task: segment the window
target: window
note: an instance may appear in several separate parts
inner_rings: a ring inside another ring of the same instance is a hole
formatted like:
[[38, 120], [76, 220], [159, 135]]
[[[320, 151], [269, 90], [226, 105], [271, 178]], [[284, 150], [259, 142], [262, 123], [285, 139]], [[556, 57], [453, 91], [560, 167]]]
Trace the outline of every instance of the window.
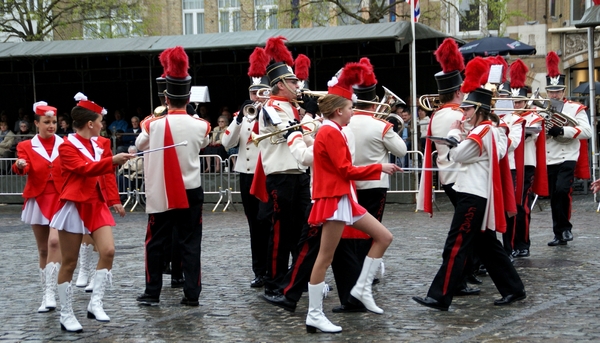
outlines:
[[277, 29], [278, 27], [277, 18], [278, 8], [276, 0], [255, 0], [255, 27], [257, 30], [272, 29]]
[[97, 17], [108, 17], [108, 19], [89, 20], [83, 23], [83, 39], [89, 39], [116, 38], [139, 36], [139, 32], [138, 29], [142, 22], [141, 18], [122, 17], [115, 13], [111, 13], [110, 15], [102, 15], [98, 14]]
[[240, 0], [218, 0], [219, 10], [219, 32], [234, 32], [241, 31], [241, 17]]
[[183, 14], [184, 34], [188, 35], [191, 34], [200, 34], [204, 33], [204, 0], [183, 0]]
[[[471, 31], [489, 33], [490, 30], [499, 30], [499, 22], [496, 20], [493, 12], [491, 6], [488, 6], [488, 0], [459, 0], [458, 7], [459, 12], [458, 27], [458, 31], [463, 32], [467, 32]], [[487, 15], [481, 15], [481, 13], [485, 13]]]
[[574, 23], [579, 22], [582, 18], [585, 11], [585, 10], [591, 6], [591, 0], [571, 0], [571, 19], [572, 23]]

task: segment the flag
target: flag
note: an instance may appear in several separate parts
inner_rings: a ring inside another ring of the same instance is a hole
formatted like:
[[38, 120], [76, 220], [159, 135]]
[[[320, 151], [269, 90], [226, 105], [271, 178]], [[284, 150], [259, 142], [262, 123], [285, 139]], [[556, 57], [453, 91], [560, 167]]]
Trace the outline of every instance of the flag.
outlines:
[[[410, 7], [413, 9], [414, 15], [414, 22], [418, 22], [418, 20], [420, 16], [420, 5], [419, 0], [413, 0], [414, 2], [413, 6]], [[411, 2], [411, 0], [406, 0], [406, 2], [410, 4]]]

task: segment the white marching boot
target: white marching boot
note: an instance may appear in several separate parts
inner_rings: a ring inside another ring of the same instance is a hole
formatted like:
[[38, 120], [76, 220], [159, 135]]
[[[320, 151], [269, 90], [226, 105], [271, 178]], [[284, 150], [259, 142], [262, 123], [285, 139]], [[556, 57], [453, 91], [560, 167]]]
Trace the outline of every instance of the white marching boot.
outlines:
[[60, 263], [56, 262], [51, 262], [46, 265], [45, 272], [45, 305], [47, 309], [52, 310], [56, 309], [56, 299], [57, 281]]
[[306, 328], [308, 333], [315, 333], [317, 329], [325, 333], [338, 333], [342, 331], [342, 327], [332, 324], [325, 316], [322, 309], [323, 300], [324, 294], [323, 290], [325, 286], [324, 281], [316, 285], [308, 284], [309, 304], [306, 320]]
[[101, 322], [109, 322], [110, 318], [106, 314], [103, 308], [103, 303], [102, 301], [106, 287], [107, 283], [112, 283], [112, 276], [111, 272], [106, 269], [102, 269], [96, 271], [94, 279], [94, 286], [92, 296], [87, 308], [87, 317], [91, 319], [95, 319]]
[[89, 293], [92, 292], [93, 292], [95, 281], [96, 270], [94, 270], [90, 272], [90, 281], [85, 288], [85, 292]]
[[66, 282], [58, 285], [58, 292], [61, 306], [60, 319], [61, 329], [72, 332], [83, 332], [82, 327], [75, 317], [73, 312], [72, 305], [72, 288], [70, 282]]
[[40, 273], [41, 280], [42, 286], [42, 291], [43, 297], [42, 302], [37, 312], [39, 313], [43, 313], [51, 311], [50, 310], [50, 309], [46, 307], [46, 286], [47, 288], [46, 279], [46, 269], [49, 269], [47, 265], [45, 269], [39, 269]]
[[93, 249], [93, 245], [90, 245], [83, 243], [80, 245], [79, 258], [79, 269], [78, 276], [76, 281], [75, 286], [80, 287], [85, 287], [88, 283], [91, 275], [92, 267], [92, 262], [91, 264]]
[[352, 296], [358, 300], [370, 311], [377, 314], [382, 314], [384, 311], [376, 305], [372, 295], [372, 284], [375, 274], [381, 265], [382, 259], [380, 258], [373, 258], [366, 256], [364, 262], [360, 275], [356, 283], [350, 293]]

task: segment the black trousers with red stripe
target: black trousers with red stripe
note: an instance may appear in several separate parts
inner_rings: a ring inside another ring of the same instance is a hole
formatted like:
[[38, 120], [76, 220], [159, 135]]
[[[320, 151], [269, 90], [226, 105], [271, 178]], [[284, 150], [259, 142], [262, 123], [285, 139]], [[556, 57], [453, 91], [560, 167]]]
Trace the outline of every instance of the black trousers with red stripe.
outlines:
[[575, 161], [566, 161], [559, 164], [547, 166], [548, 182], [549, 191], [551, 199], [551, 208], [553, 224], [553, 230], [555, 237], [561, 239], [563, 231], [571, 231], [572, 227], [570, 221], [572, 201], [572, 187], [574, 179], [574, 174], [576, 163]]
[[202, 187], [186, 190], [189, 205], [189, 209], [177, 209], [159, 213], [149, 214], [146, 236], [145, 252], [146, 262], [146, 288], [145, 293], [154, 297], [160, 297], [162, 285], [162, 276], [164, 257], [164, 245], [166, 240], [172, 236], [172, 230], [176, 230], [179, 244], [182, 250], [182, 268], [185, 281], [183, 290], [186, 297], [193, 300], [198, 299], [202, 288], [201, 281], [201, 263], [202, 217], [202, 207], [204, 199], [204, 193]]
[[427, 295], [436, 300], [443, 306], [450, 306], [455, 290], [460, 287], [464, 277], [465, 263], [473, 251], [486, 267], [489, 275], [503, 297], [524, 290], [524, 286], [520, 278], [501, 244], [496, 237], [496, 232], [490, 230], [480, 231], [484, 217], [487, 199], [467, 193], [457, 193], [457, 205], [448, 236], [446, 240], [442, 256], [443, 262], [432, 283]]
[[[339, 300], [342, 305], [347, 305], [351, 296], [350, 292], [358, 279], [365, 259], [372, 244], [372, 239], [341, 239], [336, 249], [332, 263], [332, 269], [337, 288]], [[373, 188], [371, 189], [363, 189], [357, 190], [357, 202], [379, 221], [381, 222], [383, 216], [387, 194], [387, 188]]]
[[248, 222], [250, 237], [250, 242], [252, 261], [252, 267], [255, 277], [266, 275], [267, 265], [267, 254], [269, 239], [270, 223], [266, 220], [262, 220], [258, 218], [260, 202], [256, 197], [250, 194], [250, 189], [254, 174], [239, 173], [240, 183], [240, 192], [245, 214]]
[[298, 244], [303, 226], [306, 222], [306, 209], [310, 202], [310, 176], [304, 172], [303, 174], [273, 174], [267, 175], [266, 184], [269, 195], [269, 203], [272, 209], [271, 226], [267, 262], [267, 275], [265, 279], [265, 292], [270, 293], [282, 289], [284, 278], [288, 270], [290, 253], [294, 261], [298, 255]]
[[[531, 218], [531, 213], [530, 204], [532, 203], [534, 196], [532, 189], [535, 171], [535, 166], [525, 166], [524, 175], [524, 179], [522, 199], [522, 204], [517, 204], [517, 215], [510, 218], [507, 217], [507, 231], [503, 235], [503, 244], [506, 252], [510, 254], [514, 250], [530, 250], [530, 243], [529, 226]], [[516, 170], [511, 170], [513, 181], [516, 185]]]

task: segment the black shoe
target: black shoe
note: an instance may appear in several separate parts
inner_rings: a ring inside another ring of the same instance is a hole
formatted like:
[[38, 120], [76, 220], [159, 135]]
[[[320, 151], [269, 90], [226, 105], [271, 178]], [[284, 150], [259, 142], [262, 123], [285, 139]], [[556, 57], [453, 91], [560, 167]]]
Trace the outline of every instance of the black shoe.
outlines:
[[483, 276], [487, 275], [487, 270], [483, 264], [481, 265], [480, 265], [478, 269], [473, 273], [478, 276]]
[[483, 283], [481, 279], [480, 279], [474, 274], [470, 274], [472, 275], [467, 276], [466, 280], [468, 283], [475, 284], [481, 284]]
[[195, 307], [199, 306], [199, 302], [198, 299], [191, 299], [184, 296], [180, 302], [180, 304], [187, 306], [191, 306]]
[[265, 294], [263, 297], [264, 300], [271, 304], [282, 308], [288, 311], [293, 312], [295, 311], [296, 307], [296, 302], [291, 301], [288, 299], [283, 295], [278, 295], [274, 296]]
[[251, 282], [250, 286], [253, 288], [259, 288], [264, 286], [264, 280], [262, 276], [256, 276], [254, 280]]
[[159, 297], [155, 297], [145, 293], [144, 293], [136, 298], [136, 300], [141, 304], [150, 306], [154, 305], [158, 305], [159, 301]]
[[380, 279], [378, 278], [374, 278], [372, 284], [372, 285], [376, 285], [380, 283]]
[[560, 239], [555, 236], [553, 240], [547, 243], [549, 247], [550, 246], [567, 245], [567, 241]]
[[524, 250], [519, 250], [517, 255], [514, 256], [517, 258], [529, 257], [530, 253], [528, 249], [522, 249]]
[[423, 297], [412, 297], [413, 300], [420, 304], [424, 306], [443, 311], [448, 311], [448, 307], [440, 304], [439, 301], [429, 297], [421, 298]]
[[573, 234], [568, 230], [562, 232], [562, 240], [567, 241], [572, 241], [573, 239]]
[[264, 295], [267, 296], [277, 296], [282, 295], [281, 291], [277, 289], [275, 289], [267, 288], [266, 284], [264, 290]]
[[518, 255], [520, 251], [518, 250], [512, 250], [510, 254], [509, 255], [513, 257], [517, 257], [515, 256]]
[[350, 303], [343, 305], [338, 306], [333, 308], [331, 312], [338, 313], [348, 313], [365, 312], [367, 311], [366, 307], [361, 303], [359, 301], [357, 305]]
[[171, 279], [171, 288], [183, 288], [184, 286], [185, 281], [182, 277], [181, 279]]
[[466, 287], [459, 290], [455, 291], [454, 295], [457, 296], [462, 296], [479, 295], [480, 293], [480, 289], [475, 287], [467, 287], [469, 286]]
[[504, 305], [508, 305], [514, 302], [522, 300], [526, 298], [526, 294], [524, 290], [521, 291], [513, 294], [511, 294], [494, 301], [494, 305], [500, 306]]

